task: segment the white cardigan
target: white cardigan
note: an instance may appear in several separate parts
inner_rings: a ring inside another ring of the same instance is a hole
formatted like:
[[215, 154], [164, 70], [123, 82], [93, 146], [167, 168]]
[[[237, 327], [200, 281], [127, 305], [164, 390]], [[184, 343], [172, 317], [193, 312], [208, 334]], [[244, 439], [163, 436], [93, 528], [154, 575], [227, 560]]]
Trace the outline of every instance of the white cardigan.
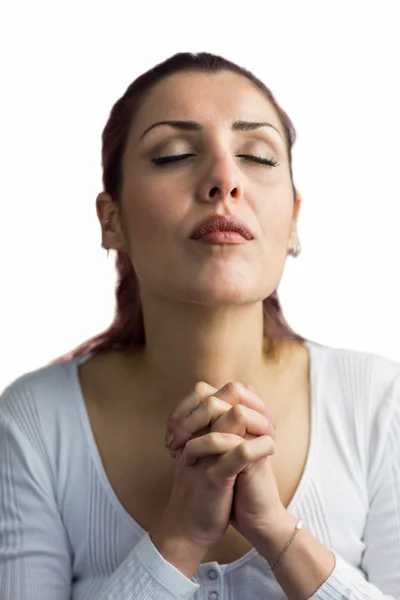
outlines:
[[[237, 561], [226, 565], [215, 562], [200, 565], [191, 581], [163, 558], [152, 543], [148, 535], [126, 511], [118, 500], [105, 474], [90, 426], [77, 375], [77, 360], [46, 367], [21, 376], [7, 387], [0, 397], [0, 599], [5, 600], [165, 600], [171, 599], [220, 600], [286, 599], [266, 561], [254, 549]], [[300, 483], [287, 511], [302, 519], [316, 538], [336, 554], [335, 570], [313, 596], [313, 600], [400, 600], [400, 365], [388, 358], [358, 351], [332, 348], [308, 341], [311, 358], [312, 431], [308, 460]]]

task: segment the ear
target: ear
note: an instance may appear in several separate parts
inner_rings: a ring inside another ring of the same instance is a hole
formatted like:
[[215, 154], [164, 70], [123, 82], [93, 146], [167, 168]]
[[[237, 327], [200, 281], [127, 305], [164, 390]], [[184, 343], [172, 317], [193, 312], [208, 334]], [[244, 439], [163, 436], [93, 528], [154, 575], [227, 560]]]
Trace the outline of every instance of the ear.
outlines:
[[101, 191], [96, 198], [96, 211], [100, 223], [102, 235], [102, 247], [106, 249], [112, 249], [125, 252], [127, 251], [120, 220], [120, 208], [118, 203], [114, 202], [110, 194]]
[[296, 243], [298, 240], [297, 224], [301, 205], [302, 199], [301, 195], [296, 190], [296, 192], [293, 209], [293, 218], [291, 227], [290, 232], [290, 239], [292, 243]]
[[301, 205], [302, 201], [302, 198], [299, 192], [296, 191], [296, 194], [294, 202], [293, 213], [293, 220], [297, 223], [298, 218]]

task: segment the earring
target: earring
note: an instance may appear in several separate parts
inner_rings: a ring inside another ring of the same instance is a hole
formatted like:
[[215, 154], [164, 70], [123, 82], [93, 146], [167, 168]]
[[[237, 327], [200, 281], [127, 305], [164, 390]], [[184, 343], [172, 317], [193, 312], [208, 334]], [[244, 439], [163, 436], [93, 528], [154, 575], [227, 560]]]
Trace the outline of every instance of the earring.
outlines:
[[299, 241], [298, 243], [293, 245], [291, 249], [289, 250], [289, 254], [293, 256], [295, 258], [299, 255], [301, 251], [301, 247]]

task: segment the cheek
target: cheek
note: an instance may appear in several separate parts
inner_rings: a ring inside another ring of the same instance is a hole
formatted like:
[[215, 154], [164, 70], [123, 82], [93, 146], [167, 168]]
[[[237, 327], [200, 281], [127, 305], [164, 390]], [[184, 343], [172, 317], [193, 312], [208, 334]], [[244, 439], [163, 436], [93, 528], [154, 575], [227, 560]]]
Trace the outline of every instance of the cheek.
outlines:
[[129, 244], [133, 259], [137, 256], [143, 256], [160, 255], [160, 249], [171, 247], [171, 242], [177, 238], [177, 227], [184, 219], [184, 208], [181, 202], [177, 202], [176, 194], [174, 199], [168, 191], [159, 186], [142, 186], [136, 185], [134, 193], [126, 189], [125, 202], [125, 221], [128, 232]]
[[278, 178], [267, 182], [257, 189], [250, 192], [249, 199], [249, 203], [255, 215], [262, 233], [263, 240], [269, 245], [274, 243], [280, 245], [287, 242], [293, 220], [294, 198], [290, 179], [283, 174]]
[[274, 203], [267, 204], [258, 210], [257, 216], [263, 235], [264, 240], [268, 243], [287, 243], [288, 238], [292, 222], [292, 216], [293, 212], [288, 203]]

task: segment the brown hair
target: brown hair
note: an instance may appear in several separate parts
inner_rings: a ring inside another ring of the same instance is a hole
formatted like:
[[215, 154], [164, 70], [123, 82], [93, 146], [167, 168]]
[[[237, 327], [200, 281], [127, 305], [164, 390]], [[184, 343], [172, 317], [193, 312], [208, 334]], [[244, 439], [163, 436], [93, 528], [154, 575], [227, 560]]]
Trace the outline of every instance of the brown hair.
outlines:
[[[255, 84], [266, 96], [277, 112], [283, 128], [288, 155], [293, 194], [295, 199], [295, 187], [293, 182], [291, 150], [296, 138], [296, 132], [290, 118], [277, 103], [270, 90], [249, 71], [224, 58], [210, 53], [178, 53], [158, 64], [140, 76], [129, 85], [124, 94], [114, 105], [102, 134], [102, 162], [103, 174], [102, 178], [104, 191], [110, 194], [114, 202], [119, 202], [122, 185], [122, 159], [131, 123], [141, 105], [146, 99], [146, 95], [154, 85], [170, 75], [184, 71], [214, 73], [229, 71], [242, 75]], [[61, 362], [89, 352], [96, 354], [114, 350], [124, 352], [145, 345], [145, 335], [137, 276], [127, 253], [117, 251], [116, 262], [117, 276], [115, 316], [111, 324], [106, 330], [84, 342], [67, 354], [52, 362]], [[284, 318], [276, 289], [263, 303], [264, 313], [264, 335], [272, 341], [287, 340], [302, 342], [306, 339], [293, 331]]]

